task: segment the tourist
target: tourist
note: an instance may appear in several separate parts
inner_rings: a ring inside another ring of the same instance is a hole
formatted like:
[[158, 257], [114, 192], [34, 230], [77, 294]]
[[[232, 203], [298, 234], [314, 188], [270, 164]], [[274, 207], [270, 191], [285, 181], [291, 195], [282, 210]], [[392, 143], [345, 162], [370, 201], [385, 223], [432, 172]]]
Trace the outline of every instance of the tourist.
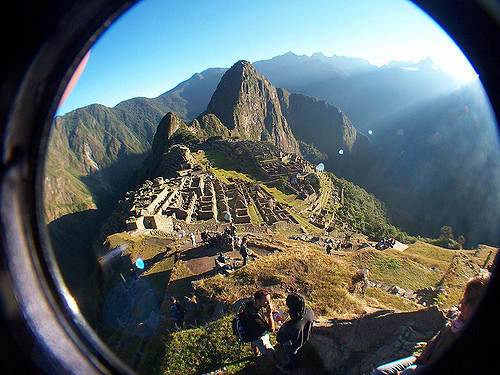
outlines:
[[476, 276], [468, 281], [463, 297], [459, 304], [459, 313], [457, 318], [450, 322], [433, 338], [428, 342], [425, 348], [419, 356], [411, 356], [388, 363], [380, 366], [375, 369], [372, 375], [384, 375], [395, 374], [408, 375], [416, 370], [424, 367], [435, 360], [446, 350], [461, 331], [481, 299], [483, 293], [486, 285], [489, 279], [488, 275], [484, 276]]
[[232, 237], [236, 236], [237, 232], [236, 231], [236, 227], [233, 222], [231, 222], [230, 227], [229, 226], [231, 236], [234, 236]]
[[196, 246], [196, 240], [195, 235], [192, 231], [190, 234], [190, 236], [193, 248], [194, 247]]
[[185, 315], [185, 310], [184, 308], [179, 301], [177, 301], [175, 297], [171, 296], [170, 298], [171, 304], [170, 308], [177, 325], [180, 329], [182, 327]]
[[230, 264], [230, 260], [226, 255], [221, 252], [215, 260], [215, 269], [217, 273], [220, 273], [224, 275], [228, 275], [230, 273], [234, 270], [234, 267]]
[[220, 252], [217, 258], [216, 258], [218, 262], [223, 263], [228, 263], [228, 259], [226, 255], [221, 252]]
[[206, 231], [202, 231], [201, 234], [201, 239], [204, 244], [208, 243], [208, 235]]
[[339, 252], [341, 250], [341, 246], [342, 244], [341, 240], [338, 240], [336, 247], [336, 251]]
[[248, 260], [248, 256], [249, 254], [247, 242], [247, 237], [243, 237], [243, 239], [242, 239], [239, 251], [243, 259], [243, 266], [245, 266], [247, 264]]
[[304, 297], [298, 293], [291, 293], [286, 300], [286, 304], [289, 309], [290, 320], [284, 323], [282, 327], [279, 330], [276, 337], [277, 341], [282, 344], [288, 359], [290, 368], [295, 368], [299, 366], [297, 355], [297, 353], [302, 346], [309, 340], [314, 321], [314, 314], [311, 308], [306, 308]]
[[327, 255], [331, 255], [332, 245], [330, 241], [328, 241], [326, 245], [326, 251]]
[[269, 332], [275, 332], [275, 324], [272, 315], [271, 295], [266, 291], [260, 290], [254, 293], [252, 301], [246, 303], [243, 308], [243, 313], [241, 322], [245, 330], [249, 336], [254, 357], [257, 357], [261, 354], [266, 355], [269, 359], [275, 365], [277, 369], [284, 373], [290, 373], [276, 358], [274, 348], [270, 341]]

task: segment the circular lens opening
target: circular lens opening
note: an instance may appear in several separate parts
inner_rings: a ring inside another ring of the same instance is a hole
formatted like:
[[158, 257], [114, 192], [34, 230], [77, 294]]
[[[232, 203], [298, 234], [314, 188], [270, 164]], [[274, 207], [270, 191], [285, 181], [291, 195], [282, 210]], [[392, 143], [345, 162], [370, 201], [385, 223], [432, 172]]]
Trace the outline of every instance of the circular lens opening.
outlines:
[[[185, 9], [186, 4], [140, 3], [115, 23], [92, 48], [79, 80], [54, 117], [47, 149], [43, 183], [45, 219], [58, 266], [77, 307], [104, 343], [123, 361], [137, 372], [191, 372], [272, 370], [275, 363], [267, 358], [253, 359], [251, 345], [240, 346], [230, 324], [239, 307], [260, 288], [270, 294], [277, 331], [290, 315], [287, 295], [300, 292], [320, 323], [299, 356], [306, 369], [331, 369], [347, 364], [350, 356], [337, 353], [333, 365], [324, 359], [336, 350], [322, 338], [338, 330], [340, 337], [347, 335], [331, 319], [367, 322], [383, 310], [397, 310], [384, 319], [388, 326], [404, 312], [412, 318], [400, 324], [400, 329], [413, 335], [404, 352], [411, 355], [418, 342], [430, 340], [448, 318], [452, 320], [470, 278], [491, 267], [497, 251], [500, 170], [497, 125], [481, 83], [449, 37], [411, 4], [392, 1], [387, 8], [365, 3], [358, 9], [334, 3], [260, 7], [253, 5], [216, 4], [202, 10]], [[362, 373], [394, 358], [380, 354], [399, 343], [400, 337], [372, 337], [378, 362], [364, 363]], [[284, 344], [274, 347], [277, 361], [293, 361]], [[283, 14], [281, 25], [275, 20], [276, 13]], [[414, 320], [425, 325], [417, 331]]]

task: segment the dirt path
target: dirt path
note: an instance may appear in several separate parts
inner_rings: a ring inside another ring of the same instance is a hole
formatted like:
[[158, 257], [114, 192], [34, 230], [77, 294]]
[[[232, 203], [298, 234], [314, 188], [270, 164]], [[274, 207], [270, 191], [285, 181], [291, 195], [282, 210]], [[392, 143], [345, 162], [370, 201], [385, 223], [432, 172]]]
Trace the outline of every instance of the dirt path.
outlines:
[[[230, 264], [232, 264], [236, 261], [238, 267], [241, 264], [243, 260], [237, 249], [233, 251], [216, 247], [211, 247], [203, 245], [200, 238], [196, 238], [197, 242], [196, 246], [193, 248], [191, 242], [183, 244], [179, 249], [182, 253], [180, 258], [194, 275], [202, 275], [210, 273], [214, 269], [215, 259], [221, 252], [230, 258]], [[249, 257], [249, 262], [258, 257], [267, 256], [270, 252], [269, 250], [257, 246], [249, 242], [249, 250], [255, 255]]]
[[409, 246], [402, 243], [398, 241], [396, 241], [395, 246], [394, 244], [393, 248], [400, 251], [403, 251], [409, 247]]

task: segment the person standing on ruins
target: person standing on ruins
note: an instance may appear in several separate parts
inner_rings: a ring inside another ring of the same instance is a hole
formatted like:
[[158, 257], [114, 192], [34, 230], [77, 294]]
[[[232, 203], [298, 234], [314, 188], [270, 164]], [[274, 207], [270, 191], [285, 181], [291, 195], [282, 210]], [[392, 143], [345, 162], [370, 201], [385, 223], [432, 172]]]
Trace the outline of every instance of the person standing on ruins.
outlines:
[[195, 235], [192, 231], [190, 234], [190, 237], [192, 242], [192, 246], [195, 247], [196, 245], [196, 240]]

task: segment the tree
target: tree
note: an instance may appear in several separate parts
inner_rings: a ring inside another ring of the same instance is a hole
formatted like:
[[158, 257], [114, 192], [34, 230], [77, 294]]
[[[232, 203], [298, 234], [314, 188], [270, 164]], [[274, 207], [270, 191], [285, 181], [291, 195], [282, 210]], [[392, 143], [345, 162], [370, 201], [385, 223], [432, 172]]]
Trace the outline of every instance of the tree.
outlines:
[[466, 240], [464, 236], [462, 235], [460, 235], [457, 240], [457, 242], [461, 245], [461, 249], [463, 249], [465, 245]]
[[441, 229], [441, 233], [440, 238], [447, 241], [451, 239], [454, 239], [454, 236], [452, 232], [452, 228], [448, 226], [443, 226]]

